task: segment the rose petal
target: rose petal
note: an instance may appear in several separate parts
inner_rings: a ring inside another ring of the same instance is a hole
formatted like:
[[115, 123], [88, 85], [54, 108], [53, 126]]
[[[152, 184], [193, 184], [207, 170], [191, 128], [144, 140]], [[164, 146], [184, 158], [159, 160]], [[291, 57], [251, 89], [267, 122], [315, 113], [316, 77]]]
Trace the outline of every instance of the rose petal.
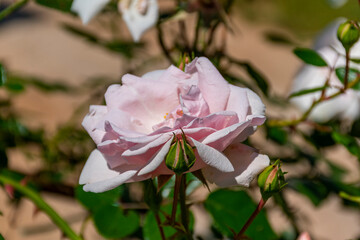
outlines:
[[235, 124], [239, 122], [238, 115], [234, 112], [226, 111], [222, 111], [224, 112], [219, 112], [212, 114], [209, 115], [203, 118], [196, 118], [193, 120], [183, 128], [185, 128], [189, 129], [194, 128], [205, 127], [212, 128], [216, 130], [221, 130], [225, 128]]
[[265, 115], [265, 106], [261, 100], [261, 99], [256, 93], [251, 90], [246, 88], [245, 91], [247, 92], [247, 96], [251, 111], [250, 110], [249, 114], [254, 115]]
[[140, 176], [151, 172], [156, 170], [165, 159], [171, 145], [173, 138], [174, 137], [171, 137], [156, 154], [152, 159], [150, 159], [147, 165], [139, 171], [138, 175]]
[[231, 163], [227, 157], [223, 154], [215, 149], [200, 142], [199, 142], [192, 138], [190, 138], [196, 148], [196, 150], [200, 157], [203, 161], [204, 162], [210, 166], [215, 168], [219, 170], [224, 173], [225, 172], [230, 172], [234, 171], [234, 169]]
[[190, 88], [190, 89], [188, 93], [186, 95], [180, 96], [180, 103], [182, 107], [184, 113], [192, 116], [199, 117], [204, 117], [210, 114], [209, 106], [208, 105], [203, 98], [199, 88], [194, 85]]
[[150, 133], [153, 131], [152, 126], [153, 126], [164, 120], [164, 116], [179, 105], [178, 86], [170, 82], [164, 82], [147, 79], [142, 79], [129, 74], [122, 77], [123, 85], [113, 85], [109, 87], [105, 95], [105, 99], [108, 107], [110, 109], [114, 108], [119, 109], [128, 113], [139, 121], [138, 125], [143, 125], [143, 129], [147, 129], [142, 133]]
[[97, 129], [98, 124], [103, 121], [102, 120], [107, 112], [107, 108], [108, 107], [104, 106], [91, 105], [89, 109], [89, 113], [87, 114], [83, 120], [82, 125], [92, 138], [96, 144], [100, 143], [106, 132], [102, 129]]
[[169, 140], [171, 137], [172, 139], [172, 134], [164, 134], [159, 137], [149, 142], [138, 144], [126, 150], [122, 155], [123, 156], [131, 156], [140, 155], [144, 154], [149, 151], [149, 149], [157, 147], [163, 144]]
[[103, 192], [114, 188], [120, 185], [135, 175], [137, 171], [131, 170], [121, 173], [117, 171], [111, 170], [108, 166], [106, 161], [102, 154], [96, 149], [90, 154], [90, 155], [83, 169], [79, 180], [79, 184], [84, 184], [84, 191], [99, 192]]
[[253, 179], [265, 168], [269, 165], [270, 161], [268, 156], [260, 154], [254, 149], [250, 147], [243, 144], [237, 143], [239, 144], [232, 144], [226, 149], [224, 153], [229, 159], [231, 163], [235, 170], [232, 172], [225, 174], [217, 169], [212, 167], [203, 168], [203, 172], [205, 177], [208, 181], [216, 184], [221, 187], [227, 187], [237, 185], [248, 187]]
[[101, 11], [110, 0], [74, 0], [71, 7], [71, 11], [78, 13], [78, 14], [82, 20], [83, 24], [87, 24], [95, 15]]
[[243, 132], [246, 128], [250, 126], [251, 120], [250, 120], [243, 122], [232, 125], [228, 127], [215, 132], [212, 134], [206, 137], [202, 142], [202, 143], [210, 146], [218, 150], [218, 151], [222, 151], [227, 147], [228, 147], [233, 140]]
[[220, 111], [224, 111], [226, 108], [230, 92], [229, 84], [227, 82], [221, 75], [215, 67], [207, 58], [202, 57], [195, 60], [195, 65], [198, 72], [198, 86], [202, 93], [203, 97], [209, 106], [211, 114]]
[[232, 111], [237, 113], [240, 122], [241, 121], [245, 121], [246, 117], [249, 113], [250, 107], [246, 89], [245, 88], [241, 88], [233, 85], [230, 85], [230, 93], [227, 105], [226, 107], [226, 111]]

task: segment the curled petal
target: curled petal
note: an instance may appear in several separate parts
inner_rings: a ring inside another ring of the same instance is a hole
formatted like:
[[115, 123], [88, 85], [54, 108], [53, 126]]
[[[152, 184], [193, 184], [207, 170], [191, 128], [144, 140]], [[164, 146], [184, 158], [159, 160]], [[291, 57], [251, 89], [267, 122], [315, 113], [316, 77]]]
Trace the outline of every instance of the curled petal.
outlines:
[[103, 192], [114, 188], [120, 185], [128, 180], [136, 174], [137, 170], [129, 170], [121, 173], [117, 171], [111, 170], [108, 166], [106, 161], [102, 154], [98, 150], [94, 150], [89, 157], [83, 169], [79, 180], [79, 184], [85, 184], [84, 191], [99, 192]]
[[172, 142], [173, 138], [172, 136], [155, 155], [149, 160], [147, 165], [139, 171], [138, 175], [140, 176], [141, 175], [147, 174], [151, 172], [156, 170], [164, 160], [168, 152]]
[[105, 130], [97, 129], [97, 127], [107, 113], [107, 108], [108, 107], [104, 106], [91, 105], [88, 113], [83, 120], [82, 125], [93, 139], [96, 144], [100, 143], [105, 134]]
[[198, 77], [198, 86], [202, 93], [203, 97], [208, 104], [210, 109], [210, 112], [213, 113], [220, 111], [224, 111], [226, 108], [230, 92], [230, 88], [229, 85], [212, 63], [206, 58], [202, 57], [195, 60], [189, 65], [187, 66], [186, 71], [190, 73], [197, 71]]
[[204, 162], [210, 166], [218, 170], [223, 173], [226, 172], [226, 173], [234, 171], [234, 168], [228, 158], [223, 154], [217, 150], [213, 148], [195, 140], [191, 138], [192, 141], [195, 147], [198, 154], [202, 160]]
[[230, 161], [234, 169], [234, 171], [225, 174], [217, 169], [213, 167], [205, 167], [203, 170], [204, 175], [207, 180], [221, 187], [226, 187], [230, 186], [239, 185], [244, 187], [248, 187], [251, 181], [265, 168], [269, 165], [270, 161], [268, 156], [260, 154], [254, 149], [243, 144], [237, 143], [239, 144], [232, 144], [226, 149], [224, 153]]

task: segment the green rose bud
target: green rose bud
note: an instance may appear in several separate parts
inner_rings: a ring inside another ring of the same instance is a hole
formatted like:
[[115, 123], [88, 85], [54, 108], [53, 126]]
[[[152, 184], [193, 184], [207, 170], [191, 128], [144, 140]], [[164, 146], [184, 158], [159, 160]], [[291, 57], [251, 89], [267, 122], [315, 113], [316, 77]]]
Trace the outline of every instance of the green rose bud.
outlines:
[[194, 151], [192, 146], [187, 142], [186, 137], [183, 131], [182, 130], [182, 135], [181, 139], [178, 139], [177, 136], [174, 136], [174, 139], [165, 160], [166, 166], [177, 174], [181, 174], [189, 170], [194, 164], [196, 159]]
[[359, 31], [359, 27], [357, 23], [353, 21], [347, 21], [339, 25], [339, 27], [337, 33], [337, 37], [344, 47], [346, 51], [350, 51], [349, 50], [359, 39], [360, 34]]
[[274, 194], [278, 192], [286, 185], [284, 177], [284, 173], [282, 171], [280, 167], [281, 167], [280, 160], [277, 160], [275, 163], [267, 167], [263, 172], [259, 174], [258, 179], [258, 185], [259, 185], [262, 196], [263, 199], [266, 200], [272, 196]]

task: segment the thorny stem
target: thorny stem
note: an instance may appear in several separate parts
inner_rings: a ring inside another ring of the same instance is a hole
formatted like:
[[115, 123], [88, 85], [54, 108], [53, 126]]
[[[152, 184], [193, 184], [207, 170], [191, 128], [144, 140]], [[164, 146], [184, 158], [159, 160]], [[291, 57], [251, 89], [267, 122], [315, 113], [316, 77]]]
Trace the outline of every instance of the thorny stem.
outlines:
[[176, 213], [178, 200], [179, 196], [181, 182], [182, 176], [182, 174], [176, 174], [174, 190], [173, 203], [172, 209], [172, 213], [170, 221], [170, 224], [173, 225], [175, 224]]
[[160, 232], [161, 238], [162, 240], [166, 240], [166, 239], [163, 228], [161, 224], [161, 220], [159, 216], [158, 212], [155, 213], [155, 218]]
[[245, 232], [251, 224], [253, 221], [263, 208], [266, 202], [267, 201], [262, 198], [259, 203], [257, 207], [245, 224], [240, 231], [234, 238], [236, 240], [240, 240]]
[[82, 238], [76, 234], [64, 219], [59, 216], [57, 212], [46, 203], [40, 195], [33, 190], [28, 187], [23, 185], [16, 181], [6, 176], [2, 175], [0, 175], [0, 183], [5, 184], [11, 185], [11, 186], [29, 199], [41, 210], [49, 216], [49, 217], [69, 239], [74, 240], [81, 240]]
[[0, 13], [0, 21], [7, 17], [9, 15], [16, 11], [25, 5], [28, 1], [29, 0], [20, 0], [18, 1], [17, 1], [12, 4], [6, 8], [2, 11]]

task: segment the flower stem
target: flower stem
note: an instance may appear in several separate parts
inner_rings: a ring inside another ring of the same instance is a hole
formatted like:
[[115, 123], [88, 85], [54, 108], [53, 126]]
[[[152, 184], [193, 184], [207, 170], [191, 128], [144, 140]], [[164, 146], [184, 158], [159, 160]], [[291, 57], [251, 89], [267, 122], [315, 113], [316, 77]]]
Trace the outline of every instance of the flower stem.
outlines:
[[344, 86], [344, 90], [346, 90], [348, 87], [348, 82], [349, 70], [350, 56], [350, 52], [348, 49], [345, 54], [346, 60], [345, 70], [344, 83], [343, 82]]
[[7, 17], [7, 16], [11, 14], [22, 7], [23, 6], [29, 1], [27, 0], [21, 0], [17, 1], [12, 4], [6, 8], [2, 11], [0, 13], [0, 21]]
[[165, 234], [163, 228], [161, 224], [161, 220], [157, 211], [156, 213], [154, 213], [157, 224], [160, 232], [161, 238], [162, 240], [166, 240]]
[[177, 206], [179, 195], [181, 182], [182, 176], [182, 174], [176, 174], [174, 190], [173, 203], [172, 209], [172, 213], [170, 221], [170, 224], [173, 226], [175, 224], [176, 214]]
[[188, 214], [188, 210], [186, 204], [186, 174], [184, 174], [181, 181], [180, 190], [180, 196], [179, 196], [181, 215], [181, 219], [182, 225], [183, 225], [186, 232], [187, 238], [188, 239], [192, 239], [192, 237], [189, 231], [189, 226], [188, 221], [189, 219]]
[[245, 224], [240, 231], [234, 238], [236, 240], [240, 240], [245, 232], [251, 224], [253, 221], [263, 208], [266, 202], [262, 197], [257, 207]]
[[81, 240], [82, 238], [75, 233], [64, 219], [59, 216], [57, 212], [46, 203], [40, 195], [33, 190], [28, 187], [23, 185], [16, 181], [6, 176], [2, 175], [0, 175], [0, 183], [5, 184], [11, 185], [15, 189], [24, 195], [28, 198], [41, 210], [48, 215], [53, 222], [53, 223], [57, 225], [68, 238], [72, 240]]

